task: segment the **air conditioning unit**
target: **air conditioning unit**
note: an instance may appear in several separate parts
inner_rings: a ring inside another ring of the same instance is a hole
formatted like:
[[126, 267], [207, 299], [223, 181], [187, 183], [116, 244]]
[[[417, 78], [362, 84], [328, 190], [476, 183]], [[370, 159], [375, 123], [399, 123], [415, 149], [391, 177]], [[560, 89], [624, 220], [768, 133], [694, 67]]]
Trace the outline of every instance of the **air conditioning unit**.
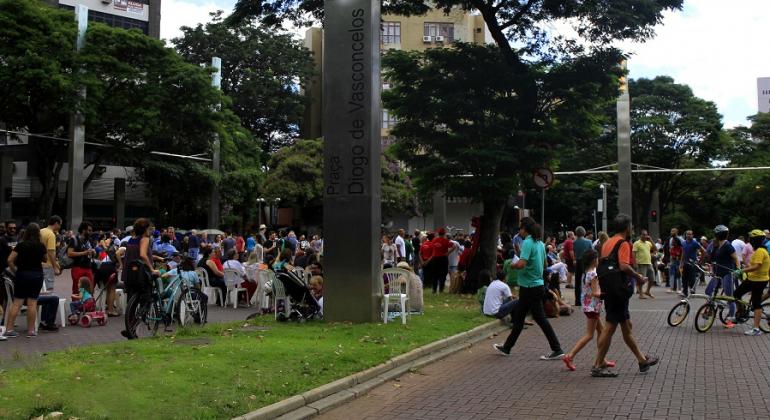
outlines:
[[428, 43], [432, 42], [432, 37], [430, 36], [423, 36], [423, 41], [424, 43]]
[[443, 36], [436, 36], [435, 39], [436, 42], [444, 42], [444, 38], [446, 37]]
[[102, 0], [100, 1], [104, 4], [109, 4], [113, 2], [110, 0]]

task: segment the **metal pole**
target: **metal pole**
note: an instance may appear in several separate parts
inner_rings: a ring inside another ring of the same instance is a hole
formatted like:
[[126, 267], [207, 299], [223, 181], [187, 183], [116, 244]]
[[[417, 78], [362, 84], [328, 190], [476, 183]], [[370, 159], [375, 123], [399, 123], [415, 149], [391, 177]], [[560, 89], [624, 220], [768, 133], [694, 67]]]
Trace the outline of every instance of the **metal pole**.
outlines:
[[602, 229], [605, 233], [609, 235], [608, 229], [607, 214], [607, 186], [602, 183], [603, 188], [602, 189], [602, 208], [603, 206], [602, 213]]
[[545, 228], [545, 196], [546, 188], [544, 188], [543, 187], [541, 197], [542, 195], [541, 210], [541, 241], [544, 240]]
[[[220, 193], [219, 180], [218, 178], [214, 184], [211, 194], [210, 201], [209, 219], [208, 223], [210, 228], [216, 228], [219, 226], [220, 218]], [[217, 134], [215, 135], [213, 146], [212, 167], [213, 172], [217, 177], [220, 173], [220, 141]], [[212, 67], [216, 70], [212, 75], [212, 86], [218, 90], [221, 89], [221, 59], [218, 57], [212, 57]]]
[[[625, 76], [621, 80], [621, 90], [620, 95], [617, 101], [617, 128], [618, 150], [618, 211], [632, 217], [632, 209], [631, 147], [630, 104], [630, 99], [627, 82]], [[623, 70], [626, 70], [626, 60], [621, 63]]]
[[597, 220], [596, 209], [594, 209], [593, 212], [593, 222], [594, 220], [593, 226], [594, 238], [597, 239], [598, 239], [597, 234], [598, 236], [597, 227]]
[[[68, 150], [68, 186], [67, 205], [69, 224], [70, 229], [76, 229], [83, 219], [83, 178], [85, 135], [85, 122], [84, 115], [76, 110], [70, 117], [70, 142]], [[88, 8], [83, 5], [77, 5], [75, 9], [75, 18], [77, 22], [78, 30], [76, 44], [76, 51], [80, 52], [84, 46], [88, 23]], [[86, 88], [82, 86], [77, 89], [81, 101], [84, 102], [86, 97]]]

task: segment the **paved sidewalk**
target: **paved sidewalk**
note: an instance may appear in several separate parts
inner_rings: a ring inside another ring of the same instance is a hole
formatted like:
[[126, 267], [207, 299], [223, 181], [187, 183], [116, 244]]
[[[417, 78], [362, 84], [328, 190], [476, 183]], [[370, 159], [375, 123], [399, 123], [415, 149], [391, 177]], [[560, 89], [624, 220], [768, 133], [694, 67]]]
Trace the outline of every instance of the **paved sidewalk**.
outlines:
[[[47, 332], [40, 329], [38, 337], [30, 339], [23, 336], [0, 342], [0, 361], [12, 358], [18, 353], [25, 356], [70, 348], [84, 345], [106, 343], [126, 340], [119, 332], [124, 329], [124, 316], [110, 318], [107, 325], [102, 327], [95, 325], [89, 328], [83, 328], [79, 326], [68, 326], [60, 328], [58, 332]], [[243, 320], [250, 314], [255, 312], [255, 308], [234, 308], [230, 307], [224, 308], [211, 304], [208, 308], [208, 323]], [[71, 293], [71, 278], [67, 269], [63, 274], [56, 277], [54, 291], [57, 296], [68, 299], [66, 306], [66, 313], [69, 314], [69, 300]], [[16, 321], [18, 331], [26, 332], [26, 314], [19, 314]]]
[[[770, 414], [770, 365], [767, 361], [770, 348], [770, 335], [745, 337], [746, 324], [731, 330], [724, 329], [718, 321], [709, 333], [699, 334], [693, 327], [694, 313], [703, 301], [692, 300], [693, 308], [686, 321], [678, 328], [669, 327], [666, 322], [668, 312], [678, 299], [675, 295], [665, 293], [662, 288], [654, 288], [655, 300], [632, 299], [632, 319], [636, 338], [643, 351], [660, 356], [662, 361], [645, 374], [639, 373], [636, 361], [623, 342], [620, 331], [616, 332], [608, 359], [617, 360], [618, 378], [593, 378], [588, 374], [595, 354], [595, 343], [589, 344], [576, 358], [577, 372], [568, 372], [561, 361], [539, 361], [539, 356], [549, 351], [546, 339], [536, 325], [524, 331], [510, 357], [504, 357], [491, 348], [492, 343], [504, 341], [505, 336], [495, 337], [420, 370], [384, 384], [362, 397], [322, 415], [323, 419], [531, 419], [554, 418], [560, 419], [589, 418], [603, 419], [678, 418], [769, 418]], [[580, 312], [551, 321], [565, 351], [569, 350], [585, 330], [585, 318]]]

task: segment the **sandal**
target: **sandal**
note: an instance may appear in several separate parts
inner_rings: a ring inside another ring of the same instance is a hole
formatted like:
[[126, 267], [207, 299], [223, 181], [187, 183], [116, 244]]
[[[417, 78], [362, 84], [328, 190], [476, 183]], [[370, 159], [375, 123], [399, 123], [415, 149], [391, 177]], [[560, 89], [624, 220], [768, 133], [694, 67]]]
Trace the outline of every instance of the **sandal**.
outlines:
[[109, 312], [107, 313], [108, 317], [119, 317], [120, 315], [119, 313], [115, 312]]

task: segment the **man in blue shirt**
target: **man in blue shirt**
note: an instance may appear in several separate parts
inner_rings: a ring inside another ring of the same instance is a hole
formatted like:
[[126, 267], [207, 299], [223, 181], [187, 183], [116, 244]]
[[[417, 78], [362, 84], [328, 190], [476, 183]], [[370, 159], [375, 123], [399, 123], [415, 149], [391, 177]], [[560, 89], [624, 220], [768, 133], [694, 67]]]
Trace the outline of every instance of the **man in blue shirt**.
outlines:
[[[723, 294], [729, 296], [733, 296], [734, 286], [732, 272], [738, 268], [739, 264], [738, 258], [732, 245], [727, 239], [729, 235], [729, 229], [723, 225], [718, 225], [715, 229], [715, 240], [713, 244], [713, 248], [711, 261], [713, 265], [714, 276], [707, 286], [706, 291], [706, 295], [711, 295], [714, 289], [720, 282], [723, 289]], [[736, 307], [734, 303], [729, 303], [729, 318], [725, 324], [725, 328], [733, 328], [734, 324], [732, 320], [734, 316]]]
[[694, 239], [693, 231], [688, 229], [685, 233], [686, 238], [682, 246], [683, 249], [681, 257], [679, 269], [682, 273], [683, 285], [683, 293], [686, 298], [690, 293], [694, 293], [694, 288], [698, 274], [698, 271], [692, 266], [698, 263], [699, 259], [699, 253], [702, 249], [700, 243]]
[[188, 239], [188, 256], [192, 259], [193, 263], [197, 263], [200, 250], [200, 241], [197, 234], [197, 230], [192, 230], [191, 234]]
[[518, 274], [519, 296], [519, 302], [512, 316], [513, 323], [511, 332], [504, 344], [493, 344], [495, 349], [505, 355], [509, 355], [523, 329], [526, 315], [531, 311], [534, 320], [542, 330], [548, 341], [552, 351], [549, 355], [541, 356], [541, 360], [558, 360], [564, 355], [557, 337], [546, 317], [543, 306], [544, 292], [545, 294], [543, 275], [546, 256], [544, 244], [540, 240], [540, 226], [531, 217], [524, 217], [521, 221], [519, 234], [523, 239], [519, 261], [511, 265], [514, 269], [521, 270]]

